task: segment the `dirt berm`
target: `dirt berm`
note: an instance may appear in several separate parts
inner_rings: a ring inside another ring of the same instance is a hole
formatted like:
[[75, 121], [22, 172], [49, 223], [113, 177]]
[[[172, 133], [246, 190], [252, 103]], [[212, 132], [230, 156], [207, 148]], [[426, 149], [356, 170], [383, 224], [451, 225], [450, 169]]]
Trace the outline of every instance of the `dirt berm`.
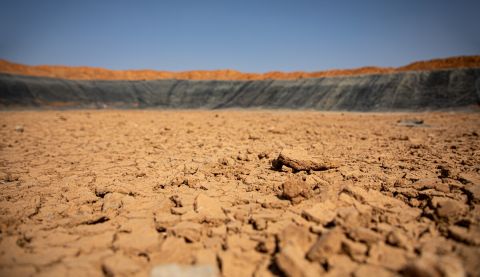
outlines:
[[477, 108], [480, 101], [480, 93], [478, 84], [480, 79], [480, 68], [414, 71], [387, 74], [336, 77], [292, 80], [261, 80], [239, 81], [197, 80], [159, 80], [137, 81], [72, 80], [4, 74], [0, 74], [0, 106], [13, 108], [18, 107], [68, 107], [79, 108], [116, 107], [120, 108], [139, 107], [178, 108], [277, 108], [329, 110], [372, 111], [432, 110], [447, 109]]

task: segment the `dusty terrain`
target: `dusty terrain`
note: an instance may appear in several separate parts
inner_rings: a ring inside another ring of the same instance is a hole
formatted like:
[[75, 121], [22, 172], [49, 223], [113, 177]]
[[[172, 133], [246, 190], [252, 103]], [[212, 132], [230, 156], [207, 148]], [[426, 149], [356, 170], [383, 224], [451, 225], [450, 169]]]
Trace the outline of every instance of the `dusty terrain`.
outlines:
[[393, 276], [398, 274], [412, 276], [478, 276], [480, 272], [480, 138], [480, 118], [478, 113], [452, 113], [378, 114], [275, 111], [108, 111], [35, 111], [0, 112], [0, 276], [146, 276], [154, 266], [171, 263], [186, 265], [209, 264], [225, 276], [267, 276], [274, 275], [301, 276]]
[[351, 69], [336, 69], [313, 72], [307, 72], [301, 71], [289, 72], [273, 71], [265, 73], [247, 73], [229, 69], [219, 70], [197, 70], [178, 72], [150, 70], [112, 70], [86, 66], [74, 67], [55, 65], [46, 65], [32, 66], [15, 63], [0, 59], [0, 72], [18, 75], [22, 75], [77, 80], [147, 80], [170, 79], [193, 80], [265, 80], [269, 79], [280, 80], [291, 80], [307, 78], [317, 78], [343, 76], [351, 76], [369, 74], [387, 74], [410, 71], [426, 71], [446, 69], [465, 68], [480, 68], [480, 56], [459, 56], [423, 61], [417, 61], [401, 67], [386, 67], [368, 66]]

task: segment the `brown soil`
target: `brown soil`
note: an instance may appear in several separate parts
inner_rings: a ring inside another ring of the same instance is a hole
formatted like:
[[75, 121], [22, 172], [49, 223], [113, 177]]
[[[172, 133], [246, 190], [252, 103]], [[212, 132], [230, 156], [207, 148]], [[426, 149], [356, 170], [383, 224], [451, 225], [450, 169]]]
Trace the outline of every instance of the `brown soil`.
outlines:
[[2, 112], [0, 122], [0, 276], [146, 276], [154, 266], [167, 263], [211, 265], [225, 276], [267, 276], [281, 274], [288, 276], [348, 276], [394, 276], [398, 274], [413, 276], [478, 276], [480, 248], [480, 123], [478, 114], [446, 113], [385, 114], [331, 113], [280, 111], [27, 111], [23, 112]]
[[0, 72], [15, 74], [57, 78], [85, 80], [92, 79], [115, 80], [139, 80], [172, 79], [207, 80], [253, 80], [276, 79], [290, 79], [313, 78], [343, 76], [369, 74], [384, 74], [416, 70], [434, 70], [456, 68], [471, 68], [480, 67], [480, 56], [462, 56], [425, 61], [415, 62], [408, 65], [396, 68], [388, 67], [365, 67], [350, 69], [331, 70], [315, 72], [284, 72], [274, 71], [262, 74], [254, 73], [245, 73], [233, 70], [193, 71], [177, 72], [146, 70], [110, 70], [101, 68], [87, 67], [74, 67], [45, 65], [35, 66], [31, 66], [13, 63], [4, 60], [0, 60]]

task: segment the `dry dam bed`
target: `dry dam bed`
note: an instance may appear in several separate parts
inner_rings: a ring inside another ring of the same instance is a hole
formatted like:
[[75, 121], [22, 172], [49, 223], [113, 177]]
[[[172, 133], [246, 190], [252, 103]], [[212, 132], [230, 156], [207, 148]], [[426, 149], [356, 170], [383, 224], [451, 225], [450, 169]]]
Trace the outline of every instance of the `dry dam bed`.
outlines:
[[148, 276], [153, 267], [165, 264], [206, 265], [224, 276], [320, 276], [419, 276], [478, 276], [480, 249], [480, 119], [478, 113], [402, 113], [390, 114], [332, 113], [289, 111], [88, 111], [70, 111], [0, 112], [0, 276]]

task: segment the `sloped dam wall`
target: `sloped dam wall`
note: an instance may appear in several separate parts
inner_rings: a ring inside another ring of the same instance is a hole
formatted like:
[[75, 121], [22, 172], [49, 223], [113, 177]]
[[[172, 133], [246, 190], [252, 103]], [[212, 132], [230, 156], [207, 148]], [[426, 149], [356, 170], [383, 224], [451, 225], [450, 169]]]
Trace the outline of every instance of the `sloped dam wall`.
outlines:
[[478, 107], [480, 100], [480, 68], [427, 71], [415, 71], [390, 74], [350, 76], [312, 79], [284, 80], [226, 81], [167, 80], [133, 81], [72, 80], [4, 74], [0, 74], [0, 107], [6, 108], [25, 107], [52, 107], [97, 108], [111, 107], [122, 108], [203, 108], [209, 109], [226, 108], [272, 108], [359, 111], [413, 111], [451, 109]]

